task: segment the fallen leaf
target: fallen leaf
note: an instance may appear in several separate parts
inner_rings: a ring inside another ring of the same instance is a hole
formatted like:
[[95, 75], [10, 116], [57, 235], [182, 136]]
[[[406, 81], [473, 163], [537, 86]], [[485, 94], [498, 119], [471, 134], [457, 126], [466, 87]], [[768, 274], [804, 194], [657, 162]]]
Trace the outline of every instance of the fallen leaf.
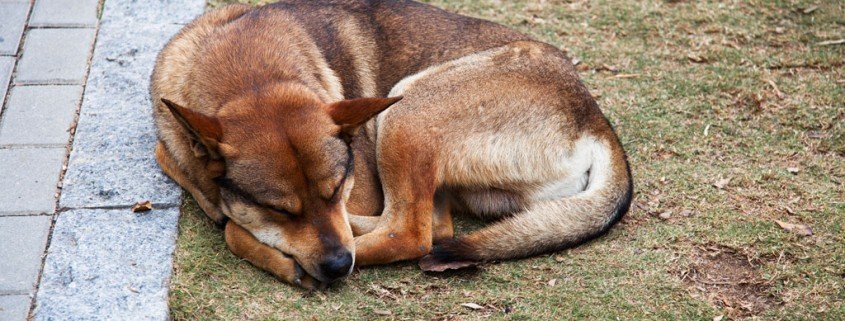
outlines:
[[775, 93], [775, 94], [778, 98], [779, 99], [784, 99], [785, 96], [783, 92], [781, 91], [773, 80], [769, 79], [768, 81], [767, 79], [768, 84], [772, 87]]
[[791, 215], [795, 215], [795, 211], [790, 207], [788, 206], [784, 206], [784, 210], [789, 214]]
[[703, 63], [707, 62], [707, 58], [699, 55], [697, 54], [690, 53], [687, 57], [691, 62], [698, 63]]
[[373, 310], [374, 314], [378, 315], [387, 316], [392, 315], [392, 312], [388, 310]]
[[817, 46], [821, 46], [836, 45], [845, 44], [845, 39], [840, 39], [836, 40], [824, 41], [816, 43]]
[[477, 265], [477, 262], [469, 261], [455, 261], [445, 262], [438, 259], [431, 255], [427, 255], [419, 260], [419, 266], [423, 271], [430, 272], [442, 272], [448, 270], [458, 269], [472, 267]]
[[618, 71], [618, 69], [617, 67], [605, 64], [602, 64], [602, 66], [598, 68], [597, 67], [597, 71], [605, 71], [614, 72]]
[[718, 315], [720, 316], [713, 317], [713, 319], [711, 320], [715, 321], [719, 321], [723, 320], [724, 316], [725, 315]]
[[809, 14], [817, 10], [818, 8], [818, 6], [814, 6], [816, 5], [812, 6], [811, 6], [802, 10], [802, 13], [807, 14]]
[[612, 77], [615, 78], [623, 78], [621, 79], [630, 78], [637, 78], [641, 75], [639, 74], [618, 74]]
[[343, 305], [343, 303], [338, 303], [340, 304], [332, 305], [332, 309], [335, 311], [338, 311]]
[[556, 285], [558, 280], [556, 279], [552, 279], [550, 280], [549, 280], [547, 284], [549, 285], [547, 286], [554, 287]]
[[680, 212], [680, 215], [684, 217], [688, 217], [692, 215], [694, 213], [690, 210], [684, 210]]
[[474, 310], [479, 310], [484, 309], [482, 308], [484, 307], [474, 303], [462, 303], [461, 306], [464, 307]]
[[800, 168], [796, 167], [788, 167], [787, 170], [789, 173], [794, 174], [798, 174], [800, 172]]
[[813, 235], [812, 228], [806, 225], [802, 224], [795, 224], [781, 221], [777, 220], [774, 220], [781, 228], [789, 232], [796, 234], [800, 236], [809, 236]]
[[667, 220], [671, 218], [672, 214], [672, 212], [670, 211], [666, 211], [659, 214], [658, 217], [663, 220]]
[[132, 212], [142, 212], [149, 211], [153, 209], [152, 204], [150, 200], [143, 200], [145, 201], [140, 201], [135, 204], [131, 207]]
[[786, 30], [782, 27], [776, 27], [774, 31], [775, 31], [775, 33], [779, 34], [783, 34], [785, 31]]
[[559, 263], [566, 261], [564, 260], [566, 259], [562, 256], [558, 255], [557, 254], [554, 258], [555, 261]]
[[712, 184], [715, 187], [719, 189], [723, 189], [730, 183], [731, 179], [730, 177], [728, 178], [723, 178], [718, 180]]

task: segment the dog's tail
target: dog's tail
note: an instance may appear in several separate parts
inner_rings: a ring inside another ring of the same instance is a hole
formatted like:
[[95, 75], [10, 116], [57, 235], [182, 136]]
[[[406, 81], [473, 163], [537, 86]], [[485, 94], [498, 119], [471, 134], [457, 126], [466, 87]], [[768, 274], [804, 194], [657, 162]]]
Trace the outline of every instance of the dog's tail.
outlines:
[[591, 164], [587, 186], [583, 192], [564, 198], [540, 202], [527, 209], [473, 233], [436, 244], [432, 251], [432, 258], [441, 262], [476, 262], [519, 258], [562, 249], [578, 245], [605, 234], [628, 210], [631, 202], [633, 186], [630, 170], [625, 153], [615, 135], [609, 134], [607, 139], [597, 139], [591, 146]]

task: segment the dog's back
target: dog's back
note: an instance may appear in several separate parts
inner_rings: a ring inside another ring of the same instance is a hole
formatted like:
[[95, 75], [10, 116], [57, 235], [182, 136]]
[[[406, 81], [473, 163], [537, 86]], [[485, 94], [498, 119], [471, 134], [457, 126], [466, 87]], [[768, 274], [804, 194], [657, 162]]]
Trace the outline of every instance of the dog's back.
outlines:
[[403, 78], [437, 64], [515, 41], [529, 39], [526, 35], [492, 22], [451, 13], [433, 6], [412, 1], [348, 0], [327, 0], [317, 1], [287, 0], [272, 4], [259, 10], [284, 10], [295, 16], [300, 24], [318, 45], [329, 64], [341, 79], [346, 97], [350, 98], [366, 96], [385, 96], [393, 86]]

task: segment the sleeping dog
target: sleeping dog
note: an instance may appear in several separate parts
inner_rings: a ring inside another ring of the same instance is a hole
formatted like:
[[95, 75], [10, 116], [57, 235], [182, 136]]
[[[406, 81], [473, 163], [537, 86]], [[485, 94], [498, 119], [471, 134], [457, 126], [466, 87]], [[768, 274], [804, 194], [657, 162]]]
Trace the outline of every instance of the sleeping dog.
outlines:
[[[457, 268], [486, 261], [518, 258], [572, 247], [603, 234], [628, 210], [633, 185], [625, 153], [614, 131], [581, 81], [567, 57], [554, 47], [498, 24], [451, 13], [413, 1], [346, 0], [305, 1], [301, 0], [256, 7], [233, 5], [210, 11], [185, 27], [159, 54], [152, 78], [151, 95], [158, 132], [157, 159], [163, 170], [194, 197], [209, 218], [225, 226], [225, 239], [232, 253], [290, 283], [310, 288], [344, 278], [354, 267], [417, 259], [425, 270]], [[488, 226], [464, 236], [453, 237], [452, 213], [471, 213], [492, 220]]]

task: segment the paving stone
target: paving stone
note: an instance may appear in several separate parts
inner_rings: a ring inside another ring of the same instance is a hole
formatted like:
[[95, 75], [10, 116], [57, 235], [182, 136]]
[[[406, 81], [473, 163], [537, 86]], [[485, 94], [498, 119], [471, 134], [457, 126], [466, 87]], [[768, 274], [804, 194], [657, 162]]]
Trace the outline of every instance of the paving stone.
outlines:
[[0, 292], [22, 292], [16, 294], [32, 293], [35, 287], [40, 269], [52, 218], [51, 216], [8, 216], [0, 218], [0, 266]]
[[149, 79], [158, 52], [170, 37], [181, 29], [179, 25], [146, 24], [133, 27], [127, 24], [110, 23], [101, 25], [78, 124], [60, 203], [62, 207], [73, 208], [97, 206], [125, 206], [147, 198], [158, 204], [179, 204], [182, 191], [162, 173], [154, 159], [154, 149], [156, 137], [148, 91]]
[[101, 25], [113, 22], [131, 21], [135, 22], [138, 26], [151, 23], [156, 24], [186, 24], [205, 11], [206, 1], [188, 0], [147, 0], [143, 1], [133, 0], [107, 0], [104, 5], [104, 12], [102, 18]]
[[28, 0], [21, 0], [19, 1], [0, 1], [0, 55], [15, 55], [18, 49], [20, 40], [25, 26], [26, 19], [29, 9], [30, 4]]
[[65, 154], [65, 148], [17, 148], [13, 149], [0, 149], [0, 215], [18, 214], [54, 213], [55, 205], [55, 192]]
[[98, 20], [97, 11], [99, 0], [36, 0], [30, 19], [30, 26], [37, 27], [95, 27]]
[[0, 298], [0, 320], [9, 321], [25, 321], [27, 317], [31, 303], [31, 298], [27, 295], [2, 295]]
[[73, 122], [79, 102], [82, 96], [82, 86], [77, 85], [53, 86], [18, 86], [13, 89], [9, 99], [9, 103], [0, 122], [0, 145], [17, 144], [49, 144], [66, 145], [69, 138], [69, 129]]
[[1, 111], [4, 105], [4, 100], [6, 96], [9, 83], [14, 66], [15, 61], [15, 57], [8, 57], [0, 56], [0, 109]]
[[82, 84], [88, 65], [88, 60], [96, 31], [94, 29], [78, 28], [76, 29], [33, 29], [28, 32], [22, 55], [18, 66], [17, 75], [15, 79], [16, 83], [29, 84], [50, 84], [54, 83], [75, 84]]
[[176, 234], [179, 209], [176, 207], [139, 213], [134, 213], [127, 209], [104, 210], [100, 209], [71, 210], [60, 214], [56, 221], [39, 288], [34, 316], [35, 320], [71, 319], [84, 320], [168, 320], [167, 298]]

